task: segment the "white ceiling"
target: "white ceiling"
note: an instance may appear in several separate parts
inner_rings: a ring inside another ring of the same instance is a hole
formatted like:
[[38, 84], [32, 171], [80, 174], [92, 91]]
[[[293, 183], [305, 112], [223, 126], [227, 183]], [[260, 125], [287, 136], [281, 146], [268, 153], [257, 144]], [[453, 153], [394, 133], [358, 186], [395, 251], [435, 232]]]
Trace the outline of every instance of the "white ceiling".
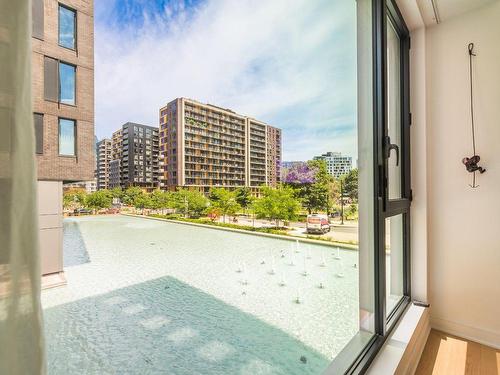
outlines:
[[414, 29], [422, 26], [422, 23], [427, 26], [431, 26], [437, 23], [434, 10], [433, 3], [436, 9], [440, 22], [443, 22], [461, 14], [469, 12], [475, 9], [499, 0], [396, 0], [410, 29]]
[[438, 10], [439, 15], [442, 21], [449, 19], [461, 14], [468, 12], [498, 0], [434, 0]]

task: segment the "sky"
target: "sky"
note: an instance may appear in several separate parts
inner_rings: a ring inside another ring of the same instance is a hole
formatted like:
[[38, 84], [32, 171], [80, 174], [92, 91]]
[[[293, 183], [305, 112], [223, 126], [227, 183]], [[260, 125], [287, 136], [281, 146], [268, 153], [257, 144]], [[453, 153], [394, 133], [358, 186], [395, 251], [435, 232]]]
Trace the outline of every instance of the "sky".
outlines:
[[124, 123], [130, 121], [158, 127], [158, 109], [177, 97], [185, 97], [231, 109], [238, 113], [258, 119], [283, 130], [283, 160], [307, 160], [326, 151], [339, 151], [357, 159], [356, 117], [356, 25], [354, 0], [145, 0], [101, 0], [95, 2], [95, 116], [96, 134], [99, 139], [108, 137]]

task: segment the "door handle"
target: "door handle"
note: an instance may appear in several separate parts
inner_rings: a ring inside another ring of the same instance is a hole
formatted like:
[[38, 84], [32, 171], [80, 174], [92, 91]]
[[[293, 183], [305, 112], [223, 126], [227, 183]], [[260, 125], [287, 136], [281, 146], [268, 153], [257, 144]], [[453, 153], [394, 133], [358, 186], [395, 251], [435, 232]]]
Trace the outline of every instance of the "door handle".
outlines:
[[396, 154], [396, 166], [399, 166], [400, 152], [399, 146], [396, 144], [391, 143], [391, 140], [389, 136], [387, 136], [386, 139], [386, 155], [387, 159], [390, 158], [391, 152], [393, 150], [395, 150]]

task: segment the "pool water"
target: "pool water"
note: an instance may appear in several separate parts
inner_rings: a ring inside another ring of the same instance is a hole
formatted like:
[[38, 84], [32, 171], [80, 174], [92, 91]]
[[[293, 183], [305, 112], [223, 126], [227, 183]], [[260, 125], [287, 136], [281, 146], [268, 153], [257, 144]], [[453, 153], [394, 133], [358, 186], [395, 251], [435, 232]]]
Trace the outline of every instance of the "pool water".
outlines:
[[320, 374], [358, 330], [358, 283], [357, 252], [318, 245], [298, 244], [292, 241], [191, 226], [148, 219], [122, 216], [72, 218], [65, 220], [65, 243], [73, 246], [72, 250], [65, 249], [67, 286], [42, 292], [46, 330], [48, 366], [49, 374], [257, 374]]

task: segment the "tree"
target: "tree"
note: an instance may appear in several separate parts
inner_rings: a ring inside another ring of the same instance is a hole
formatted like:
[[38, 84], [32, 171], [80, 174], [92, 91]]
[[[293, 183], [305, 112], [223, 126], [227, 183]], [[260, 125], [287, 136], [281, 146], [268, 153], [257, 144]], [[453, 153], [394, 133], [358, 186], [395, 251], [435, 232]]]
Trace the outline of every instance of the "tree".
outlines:
[[123, 203], [130, 206], [130, 205], [134, 205], [134, 201], [136, 196], [143, 194], [143, 190], [139, 187], [128, 187], [123, 193], [122, 198], [121, 198]]
[[108, 190], [102, 189], [104, 190], [99, 190], [90, 194], [86, 196], [85, 201], [85, 206], [93, 211], [105, 208], [111, 207], [113, 198], [111, 192]]
[[254, 200], [254, 198], [251, 194], [250, 188], [246, 187], [242, 187], [235, 190], [235, 194], [236, 202], [245, 210], [249, 208]]
[[173, 194], [173, 208], [175, 208], [181, 212], [187, 217], [193, 217], [197, 218], [203, 214], [207, 208], [209, 204], [209, 200], [202, 193], [185, 189], [181, 189]]
[[139, 194], [134, 195], [134, 196], [132, 204], [136, 209], [141, 209], [141, 214], [143, 214], [145, 208], [152, 208], [152, 201], [149, 194], [144, 192], [141, 189], [141, 193]]
[[150, 195], [151, 201], [151, 208], [156, 209], [162, 210], [162, 211], [167, 208], [173, 208], [173, 204], [171, 194], [169, 192], [157, 189], [153, 191]]
[[298, 164], [290, 169], [285, 177], [285, 182], [289, 185], [297, 189], [298, 196], [301, 198], [303, 205], [309, 213], [316, 211], [329, 211], [330, 202], [329, 198], [330, 194], [330, 185], [333, 179], [328, 173], [325, 161], [321, 160], [313, 160], [302, 164]]
[[63, 208], [67, 210], [73, 210], [78, 209], [84, 206], [85, 202], [86, 194], [86, 192], [78, 189], [79, 190], [71, 190], [64, 192], [63, 197]]
[[117, 198], [121, 200], [122, 200], [123, 196], [124, 196], [124, 192], [121, 187], [115, 187], [110, 190], [111, 193], [113, 198]]
[[262, 187], [262, 197], [256, 200], [253, 205], [253, 209], [258, 218], [266, 218], [271, 221], [275, 221], [277, 227], [279, 227], [280, 221], [289, 221], [295, 219], [301, 208], [300, 200], [296, 198], [294, 190], [288, 186], [281, 186], [277, 188]]
[[353, 201], [357, 201], [358, 199], [358, 169], [354, 168], [347, 174], [341, 177], [343, 181], [343, 185], [344, 195], [348, 197]]
[[223, 188], [217, 188], [211, 189], [210, 196], [211, 203], [214, 207], [219, 209], [223, 217], [223, 221], [224, 223], [227, 215], [234, 215], [241, 207], [237, 201], [235, 192], [233, 192]]

